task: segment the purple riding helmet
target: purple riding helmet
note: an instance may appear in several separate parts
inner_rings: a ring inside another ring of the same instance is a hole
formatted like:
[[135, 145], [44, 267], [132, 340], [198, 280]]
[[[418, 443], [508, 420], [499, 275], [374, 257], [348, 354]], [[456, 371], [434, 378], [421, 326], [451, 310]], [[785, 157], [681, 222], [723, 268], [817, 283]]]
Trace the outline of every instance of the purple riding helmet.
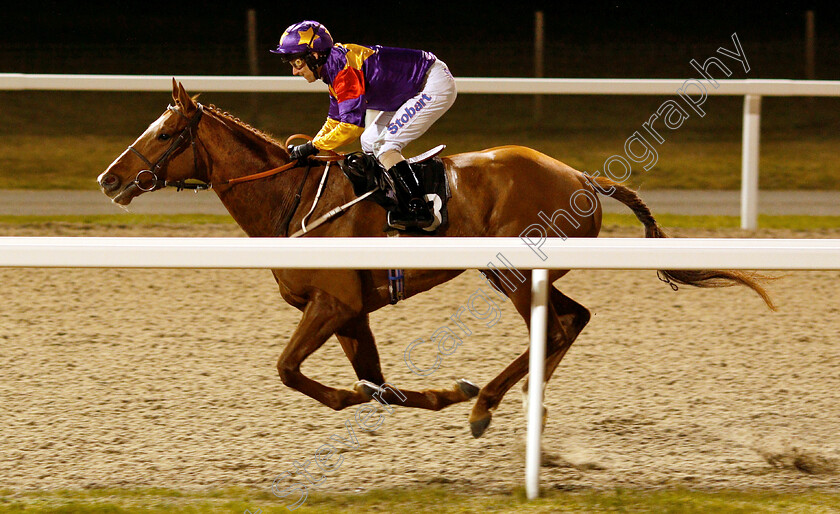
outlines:
[[[329, 31], [320, 22], [308, 20], [293, 24], [285, 30], [276, 49], [269, 52], [281, 55], [285, 62], [293, 62], [297, 59], [302, 59], [317, 76], [317, 71], [325, 62], [334, 43]], [[315, 58], [311, 52], [318, 52], [319, 56]]]

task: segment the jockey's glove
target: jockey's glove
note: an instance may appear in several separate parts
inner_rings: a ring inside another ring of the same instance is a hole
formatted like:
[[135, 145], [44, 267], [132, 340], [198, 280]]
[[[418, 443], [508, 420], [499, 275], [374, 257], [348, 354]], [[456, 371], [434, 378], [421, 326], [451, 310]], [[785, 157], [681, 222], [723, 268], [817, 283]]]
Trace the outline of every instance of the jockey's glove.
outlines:
[[300, 145], [290, 145], [288, 149], [292, 160], [301, 160], [318, 153], [318, 149], [314, 145], [311, 140], [305, 143]]

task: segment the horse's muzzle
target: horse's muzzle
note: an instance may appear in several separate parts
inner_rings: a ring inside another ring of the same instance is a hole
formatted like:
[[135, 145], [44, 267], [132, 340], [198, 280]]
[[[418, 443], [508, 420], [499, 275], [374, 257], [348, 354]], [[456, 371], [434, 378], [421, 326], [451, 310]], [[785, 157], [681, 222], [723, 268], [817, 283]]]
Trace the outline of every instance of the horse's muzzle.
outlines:
[[122, 179], [117, 175], [109, 172], [105, 172], [96, 179], [104, 194], [111, 199], [111, 201], [119, 205], [128, 205], [135, 196], [142, 193], [134, 182], [124, 183]]
[[114, 192], [120, 188], [121, 182], [120, 178], [114, 174], [110, 173], [103, 173], [98, 179], [98, 183], [102, 189], [104, 193], [108, 194]]

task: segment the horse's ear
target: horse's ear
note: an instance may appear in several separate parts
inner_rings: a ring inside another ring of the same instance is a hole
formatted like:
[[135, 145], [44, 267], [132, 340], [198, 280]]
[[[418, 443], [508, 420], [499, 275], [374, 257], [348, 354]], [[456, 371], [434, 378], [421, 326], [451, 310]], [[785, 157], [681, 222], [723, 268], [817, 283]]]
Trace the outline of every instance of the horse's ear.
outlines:
[[172, 79], [172, 86], [173, 90], [172, 91], [172, 95], [173, 101], [177, 101], [178, 97], [178, 83], [174, 77]]
[[190, 116], [197, 108], [196, 104], [186, 91], [182, 84], [179, 81], [177, 84], [178, 92], [175, 98], [175, 102], [178, 107], [182, 109], [182, 113], [186, 116]]

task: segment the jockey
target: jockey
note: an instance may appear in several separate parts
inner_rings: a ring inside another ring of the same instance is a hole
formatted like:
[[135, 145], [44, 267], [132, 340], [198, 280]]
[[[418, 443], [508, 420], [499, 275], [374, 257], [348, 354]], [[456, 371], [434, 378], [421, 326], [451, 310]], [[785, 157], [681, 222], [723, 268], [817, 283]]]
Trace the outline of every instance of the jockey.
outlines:
[[455, 83], [445, 63], [429, 52], [389, 47], [334, 43], [326, 27], [315, 21], [304, 21], [292, 25], [286, 29], [274, 53], [279, 54], [292, 65], [294, 76], [301, 76], [311, 83], [321, 78], [329, 87], [330, 103], [327, 120], [313, 140], [304, 144], [290, 147], [291, 158], [298, 159], [316, 154], [320, 150], [332, 150], [360, 138], [363, 151], [377, 158], [394, 184], [404, 219], [393, 220], [405, 226], [422, 228], [431, 225], [433, 218], [430, 203], [425, 201], [417, 170], [405, 160], [401, 152], [405, 145], [419, 137], [450, 108], [456, 97]]

